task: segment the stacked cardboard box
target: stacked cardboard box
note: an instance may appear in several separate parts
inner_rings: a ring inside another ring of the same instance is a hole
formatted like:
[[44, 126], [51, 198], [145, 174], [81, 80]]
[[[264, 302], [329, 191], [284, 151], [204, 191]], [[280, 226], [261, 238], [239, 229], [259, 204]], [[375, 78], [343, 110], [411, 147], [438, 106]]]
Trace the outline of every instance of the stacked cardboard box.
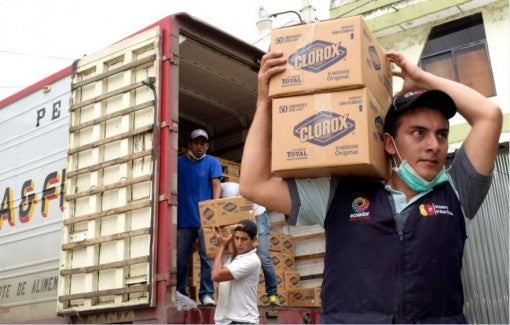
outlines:
[[[199, 202], [199, 208], [202, 225], [204, 232], [206, 251], [209, 258], [213, 259], [216, 254], [217, 248], [217, 244], [213, 229], [214, 226], [218, 226], [225, 234], [232, 231], [237, 222], [244, 219], [248, 219], [256, 222], [253, 206], [252, 202], [240, 196], [228, 198], [209, 200]], [[232, 252], [231, 247], [226, 252]]]
[[215, 157], [219, 162], [221, 166], [223, 174], [223, 177], [224, 181], [233, 182], [239, 182], [240, 174], [240, 163], [230, 160], [218, 157]]
[[[295, 262], [295, 253], [293, 236], [275, 231], [270, 231], [270, 254], [272, 258], [276, 274], [279, 299], [282, 307], [320, 307], [320, 288], [302, 288], [300, 276], [296, 269]], [[199, 304], [198, 293], [200, 285], [200, 257], [196, 248], [192, 253], [191, 270], [191, 276], [189, 285], [191, 289], [191, 297]], [[266, 293], [263, 271], [261, 269], [257, 288], [258, 306], [268, 306], [269, 302]], [[215, 295], [217, 299], [217, 284], [215, 283]], [[229, 226], [221, 226], [225, 228], [229, 228]]]
[[[192, 255], [190, 263], [190, 268], [191, 272], [190, 276], [188, 280], [188, 286], [190, 290], [190, 295], [189, 293], [190, 298], [194, 300], [197, 304], [201, 303], [198, 296], [199, 291], [200, 287], [201, 269], [200, 258], [198, 250], [196, 246], [192, 252]], [[218, 287], [218, 283], [214, 282], [214, 297], [217, 301]]]
[[192, 255], [190, 263], [190, 269], [191, 273], [188, 282], [188, 286], [190, 290], [189, 296], [198, 304], [201, 304], [198, 297], [198, 293], [200, 286], [201, 267], [200, 266], [200, 257], [198, 251], [195, 247], [192, 252]]
[[289, 305], [293, 307], [321, 307], [320, 286], [315, 288], [301, 288], [293, 289], [289, 290], [288, 295]]
[[[295, 257], [294, 242], [291, 235], [287, 235], [276, 231], [270, 231], [269, 240], [270, 245], [269, 248], [270, 254], [273, 261], [277, 282], [277, 289], [281, 306], [289, 306], [288, 295], [287, 293], [289, 289], [299, 286], [300, 278], [295, 266]], [[257, 289], [258, 303], [261, 306], [267, 306], [269, 303], [266, 293], [265, 282], [263, 271], [261, 270]]]
[[287, 60], [287, 67], [286, 71], [273, 77], [270, 83], [270, 95], [273, 99], [273, 112], [272, 173], [284, 178], [295, 178], [331, 175], [354, 175], [379, 178], [387, 177], [389, 169], [382, 142], [382, 130], [385, 113], [391, 102], [392, 96], [391, 67], [382, 49], [361, 16], [355, 16], [287, 27], [273, 30], [271, 38], [271, 49], [282, 51]]
[[[277, 288], [281, 306], [294, 307], [321, 307], [320, 292], [320, 288], [303, 288], [301, 285], [301, 278], [296, 268], [295, 257], [295, 249], [293, 236], [274, 231], [270, 231], [270, 254], [272, 258], [276, 274], [277, 282]], [[262, 270], [261, 272], [257, 289], [258, 295], [258, 304], [261, 306], [266, 306], [269, 304], [266, 293], [264, 277]]]

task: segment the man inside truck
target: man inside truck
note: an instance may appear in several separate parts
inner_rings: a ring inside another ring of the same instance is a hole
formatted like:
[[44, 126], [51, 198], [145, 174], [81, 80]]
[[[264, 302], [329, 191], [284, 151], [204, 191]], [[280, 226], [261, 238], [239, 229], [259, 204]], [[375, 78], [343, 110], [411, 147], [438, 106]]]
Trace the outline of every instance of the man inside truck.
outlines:
[[[403, 79], [403, 86], [388, 109], [384, 126], [383, 145], [393, 167], [388, 180], [378, 180], [336, 176], [300, 179], [280, 179], [271, 175], [271, 99], [269, 95], [269, 82], [272, 77], [286, 69], [286, 59], [281, 52], [273, 51], [263, 56], [258, 76], [258, 96], [256, 112], [246, 140], [241, 167], [240, 194], [249, 200], [285, 214], [289, 224], [305, 225], [318, 224], [324, 227], [326, 236], [326, 251], [321, 296], [321, 323], [467, 323], [463, 310], [464, 299], [461, 276], [463, 250], [466, 237], [466, 225], [475, 215], [490, 188], [502, 123], [502, 113], [498, 106], [476, 91], [464, 85], [426, 72], [399, 53], [387, 53], [387, 58], [400, 69], [392, 74]], [[450, 167], [445, 169], [448, 147], [449, 119], [458, 113], [472, 126]]]
[[219, 199], [221, 194], [221, 178], [223, 174], [221, 166], [217, 159], [206, 154], [209, 147], [209, 137], [206, 131], [201, 129], [196, 129], [190, 134], [187, 152], [178, 158], [178, 216], [177, 220], [178, 226], [177, 251], [177, 290], [184, 295], [188, 295], [187, 289], [189, 270], [189, 262], [194, 242], [198, 239], [198, 244], [201, 267], [200, 287], [198, 297], [203, 305], [215, 305], [214, 296], [214, 285], [211, 279], [211, 273], [212, 261], [206, 257], [205, 243], [199, 211], [199, 202], [212, 199]]

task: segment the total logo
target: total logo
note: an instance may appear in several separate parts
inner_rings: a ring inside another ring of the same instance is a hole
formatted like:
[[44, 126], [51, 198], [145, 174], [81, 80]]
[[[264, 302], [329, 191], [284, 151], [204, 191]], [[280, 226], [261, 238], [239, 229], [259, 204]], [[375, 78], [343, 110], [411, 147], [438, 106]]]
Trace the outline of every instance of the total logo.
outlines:
[[429, 203], [425, 204], [420, 204], [418, 208], [421, 215], [425, 217], [430, 217], [440, 215], [452, 215], [454, 214], [450, 211], [448, 206], [442, 205], [437, 205], [432, 203]]
[[341, 43], [332, 43], [321, 40], [316, 40], [301, 48], [289, 56], [289, 64], [293, 66], [297, 70], [301, 69], [310, 72], [317, 73], [327, 68], [346, 57], [347, 51], [345, 47], [341, 46]]
[[308, 158], [308, 154], [305, 148], [297, 148], [299, 149], [295, 149], [286, 152], [287, 156], [287, 160], [295, 160], [306, 159]]
[[342, 115], [333, 112], [325, 111], [320, 111], [320, 112], [304, 120], [294, 127], [293, 132], [294, 136], [298, 138], [302, 142], [306, 142], [321, 146], [326, 146], [345, 136], [355, 130], [356, 125], [354, 120], [349, 118], [348, 114]]
[[350, 214], [349, 219], [350, 222], [367, 221], [371, 219], [370, 216], [370, 212], [366, 211], [370, 208], [370, 203], [368, 199], [364, 197], [358, 197], [353, 200], [352, 205], [351, 204], [353, 213]]

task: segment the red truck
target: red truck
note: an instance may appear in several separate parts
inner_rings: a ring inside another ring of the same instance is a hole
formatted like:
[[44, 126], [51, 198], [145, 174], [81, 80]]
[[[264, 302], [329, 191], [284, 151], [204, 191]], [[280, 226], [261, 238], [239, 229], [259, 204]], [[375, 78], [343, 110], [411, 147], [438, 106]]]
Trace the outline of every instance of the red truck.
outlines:
[[[177, 157], [190, 131], [198, 127], [206, 129], [212, 138], [209, 154], [234, 162], [240, 162], [245, 137], [254, 113], [257, 91], [257, 74], [262, 51], [208, 24], [181, 12], [160, 20], [140, 31], [98, 52], [79, 58], [70, 66], [5, 99], [0, 102], [0, 128], [3, 134], [0, 143], [0, 188], [1, 192], [0, 221], [0, 323], [213, 323], [214, 308], [207, 306], [180, 312], [176, 307], [176, 279]], [[319, 323], [319, 307], [301, 308], [260, 306], [261, 323]], [[313, 280], [321, 275], [302, 275]], [[321, 252], [312, 258], [321, 260]]]

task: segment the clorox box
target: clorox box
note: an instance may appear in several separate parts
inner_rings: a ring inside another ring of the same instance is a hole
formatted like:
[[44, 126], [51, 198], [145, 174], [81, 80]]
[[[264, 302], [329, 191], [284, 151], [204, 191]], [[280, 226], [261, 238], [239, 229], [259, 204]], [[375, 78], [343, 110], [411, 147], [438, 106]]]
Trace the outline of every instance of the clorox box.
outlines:
[[271, 97], [284, 97], [293, 95], [368, 87], [381, 106], [387, 106], [391, 103], [392, 97], [391, 66], [383, 50], [361, 16], [355, 16], [280, 28], [272, 31], [270, 49], [282, 51], [287, 60], [287, 67], [286, 71], [273, 77], [270, 82], [270, 88], [269, 93]]
[[386, 108], [382, 108], [368, 88], [279, 98], [273, 98], [272, 117], [272, 172], [277, 176], [284, 178], [296, 178], [315, 177], [335, 175], [346, 175], [385, 179], [389, 174], [389, 165], [385, 154], [382, 137], [383, 131], [383, 124]]
[[230, 225], [234, 224], [243, 219], [248, 219], [255, 221], [255, 216], [253, 208], [253, 203], [241, 196], [201, 201], [199, 203], [199, 209], [202, 227], [209, 227]]

